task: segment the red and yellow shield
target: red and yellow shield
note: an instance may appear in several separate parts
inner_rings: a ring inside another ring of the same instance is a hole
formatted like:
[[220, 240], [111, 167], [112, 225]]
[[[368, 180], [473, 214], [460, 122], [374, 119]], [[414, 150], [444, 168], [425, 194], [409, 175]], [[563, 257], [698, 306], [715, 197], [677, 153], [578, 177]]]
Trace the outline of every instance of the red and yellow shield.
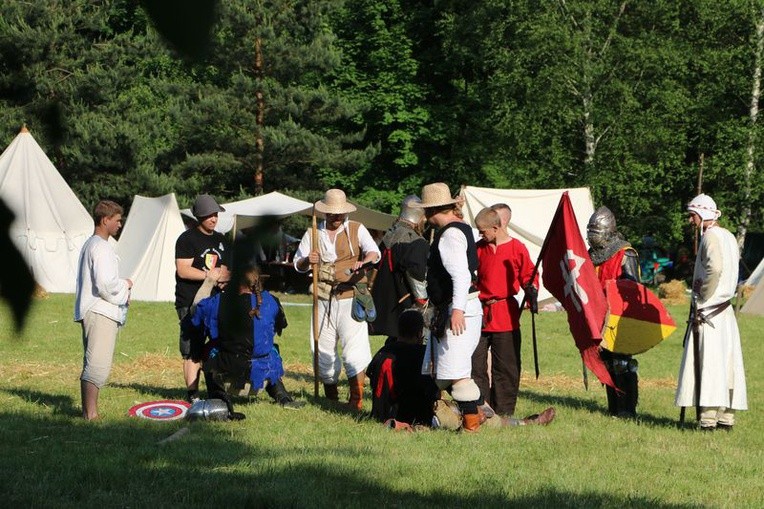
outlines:
[[645, 352], [671, 335], [676, 328], [676, 324], [659, 298], [643, 285], [633, 281], [620, 279], [622, 280], [608, 280], [605, 284], [605, 293], [609, 308], [609, 316], [603, 330], [602, 347], [615, 353], [634, 354]]

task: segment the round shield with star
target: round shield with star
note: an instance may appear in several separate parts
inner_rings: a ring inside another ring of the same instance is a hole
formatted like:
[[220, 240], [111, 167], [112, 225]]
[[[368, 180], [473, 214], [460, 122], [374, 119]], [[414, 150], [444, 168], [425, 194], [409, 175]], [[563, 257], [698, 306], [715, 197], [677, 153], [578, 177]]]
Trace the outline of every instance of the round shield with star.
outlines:
[[129, 409], [129, 415], [141, 418], [160, 421], [171, 421], [184, 418], [188, 409], [190, 408], [190, 404], [184, 401], [176, 400], [162, 400], [138, 404]]

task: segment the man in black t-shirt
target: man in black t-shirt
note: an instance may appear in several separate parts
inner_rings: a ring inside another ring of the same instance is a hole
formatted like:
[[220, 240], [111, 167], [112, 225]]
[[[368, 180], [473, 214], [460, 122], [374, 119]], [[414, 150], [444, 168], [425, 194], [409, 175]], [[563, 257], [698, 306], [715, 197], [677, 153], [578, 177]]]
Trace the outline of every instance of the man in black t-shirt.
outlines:
[[191, 210], [198, 222], [198, 226], [188, 230], [179, 236], [175, 246], [176, 269], [176, 298], [175, 305], [178, 317], [181, 324], [179, 342], [181, 356], [183, 357], [183, 372], [188, 394], [187, 399], [191, 401], [198, 398], [199, 375], [201, 367], [202, 342], [192, 341], [193, 335], [186, 332], [182, 324], [184, 318], [188, 315], [196, 293], [208, 276], [216, 281], [224, 276], [228, 279], [228, 254], [230, 250], [224, 236], [214, 230], [218, 220], [218, 213], [225, 210], [209, 195], [203, 194], [198, 196]]

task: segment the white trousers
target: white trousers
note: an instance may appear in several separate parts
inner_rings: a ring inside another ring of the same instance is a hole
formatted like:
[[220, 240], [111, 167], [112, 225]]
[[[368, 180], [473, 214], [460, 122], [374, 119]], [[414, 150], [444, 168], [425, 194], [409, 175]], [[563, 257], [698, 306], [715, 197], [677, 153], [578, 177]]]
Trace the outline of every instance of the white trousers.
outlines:
[[472, 355], [476, 348], [480, 339], [482, 323], [482, 314], [476, 314], [472, 308], [476, 305], [480, 311], [478, 299], [473, 299], [468, 302], [467, 316], [465, 316], [466, 330], [460, 335], [453, 335], [451, 331], [447, 326], [445, 338], [432, 338], [428, 341], [422, 369], [423, 374], [431, 374], [431, 360], [434, 354], [435, 364], [434, 374], [437, 380], [455, 380], [467, 378], [471, 378], [472, 364]]
[[[365, 370], [372, 358], [370, 347], [367, 322], [356, 322], [351, 316], [352, 298], [338, 299], [333, 297], [329, 300], [318, 299], [319, 336], [318, 341], [318, 351], [319, 377], [322, 382], [328, 384], [337, 384], [343, 363], [347, 377], [352, 377]], [[312, 354], [313, 352], [313, 320], [311, 316], [311, 333], [310, 340]]]

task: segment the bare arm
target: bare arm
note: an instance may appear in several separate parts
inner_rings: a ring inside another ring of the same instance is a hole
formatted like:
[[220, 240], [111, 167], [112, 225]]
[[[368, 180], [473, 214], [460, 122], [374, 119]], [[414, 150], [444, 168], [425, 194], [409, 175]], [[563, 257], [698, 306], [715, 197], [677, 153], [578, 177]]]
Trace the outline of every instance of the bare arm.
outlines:
[[[208, 272], [201, 269], [194, 268], [192, 265], [194, 259], [190, 258], [188, 259], [176, 259], [176, 270], [179, 277], [183, 279], [197, 281], [203, 281], [208, 277]], [[209, 276], [213, 278], [216, 282], [220, 275], [221, 268], [214, 268], [209, 271]]]

